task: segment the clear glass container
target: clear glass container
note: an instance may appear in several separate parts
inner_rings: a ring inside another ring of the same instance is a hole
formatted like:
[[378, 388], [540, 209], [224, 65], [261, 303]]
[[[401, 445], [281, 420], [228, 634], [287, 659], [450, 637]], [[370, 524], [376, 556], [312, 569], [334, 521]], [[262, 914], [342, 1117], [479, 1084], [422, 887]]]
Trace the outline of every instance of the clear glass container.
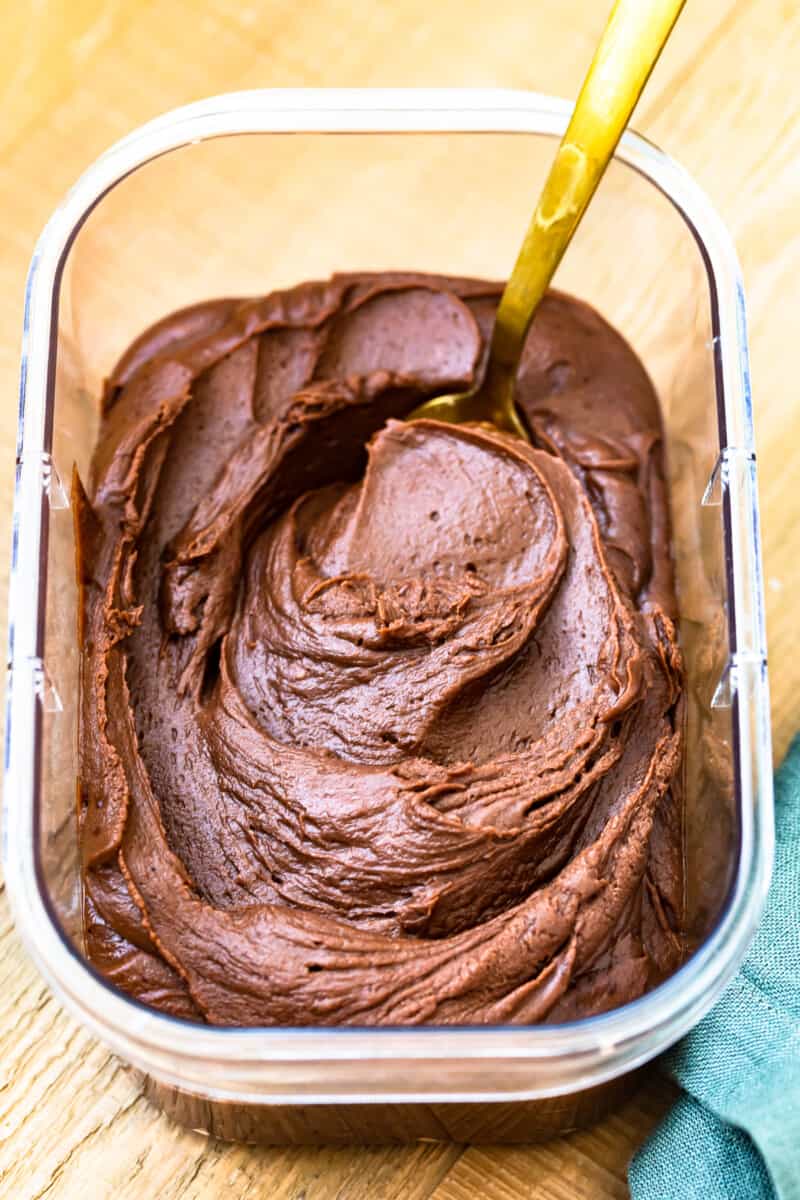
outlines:
[[[78, 658], [73, 530], [68, 487], [74, 463], [85, 477], [96, 434], [101, 382], [125, 347], [151, 320], [205, 297], [259, 293], [340, 270], [399, 268], [503, 279], [511, 265], [534, 200], [569, 116], [569, 104], [548, 97], [507, 91], [248, 91], [204, 101], [159, 118], [115, 145], [85, 173], [50, 220], [34, 252], [26, 297], [11, 581], [4, 838], [5, 870], [17, 927], [41, 973], [76, 1017], [146, 1078], [150, 1095], [183, 1122], [225, 1137], [272, 1142], [432, 1138], [523, 1140], [566, 1129], [597, 1114], [629, 1088], [633, 1072], [687, 1031], [713, 1003], [742, 960], [765, 899], [772, 857], [771, 756], [755, 465], [742, 282], [730, 238], [701, 191], [683, 170], [643, 138], [627, 133], [555, 282], [596, 306], [632, 342], [654, 379], [664, 409], [683, 644], [688, 666], [689, 720], [685, 771], [688, 904], [700, 947], [677, 973], [651, 993], [621, 1009], [558, 1027], [222, 1029], [190, 1024], [143, 1007], [106, 983], [83, 959], [75, 803]], [[703, 832], [713, 827], [725, 854], [711, 862]]]

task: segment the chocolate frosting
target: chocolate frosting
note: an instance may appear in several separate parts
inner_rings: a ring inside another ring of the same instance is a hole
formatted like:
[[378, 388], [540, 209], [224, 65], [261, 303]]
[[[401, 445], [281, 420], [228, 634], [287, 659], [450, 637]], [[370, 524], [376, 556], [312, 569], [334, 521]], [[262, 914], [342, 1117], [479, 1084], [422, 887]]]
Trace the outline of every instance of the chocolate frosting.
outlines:
[[563, 1021], [611, 1008], [638, 996], [676, 967], [683, 953], [680, 763], [682, 698], [658, 404], [645, 371], [625, 341], [585, 303], [551, 292], [537, 313], [519, 369], [517, 399], [533, 437], [530, 446], [487, 427], [404, 420], [425, 397], [470, 386], [482, 370], [499, 290], [496, 284], [421, 275], [342, 275], [254, 300], [220, 300], [177, 312], [149, 330], [128, 350], [108, 382], [90, 482], [75, 487], [82, 597], [81, 823], [88, 958], [132, 996], [176, 1015], [226, 1025], [511, 1022]]

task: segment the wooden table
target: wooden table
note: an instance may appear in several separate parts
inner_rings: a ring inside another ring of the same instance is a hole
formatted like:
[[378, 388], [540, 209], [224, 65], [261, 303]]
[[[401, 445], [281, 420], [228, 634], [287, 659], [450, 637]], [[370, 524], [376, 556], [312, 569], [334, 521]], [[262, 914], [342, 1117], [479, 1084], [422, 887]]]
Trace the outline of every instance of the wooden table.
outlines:
[[[0, 69], [0, 378], [6, 401], [0, 413], [0, 444], [7, 467], [0, 477], [0, 507], [10, 513], [23, 281], [35, 237], [66, 188], [105, 146], [154, 114], [213, 92], [264, 85], [503, 85], [573, 95], [606, 13], [597, 0], [472, 0], [377, 0], [361, 5], [344, 0], [163, 0], [41, 0], [35, 7], [3, 0]], [[672, 1090], [654, 1074], [628, 1107], [591, 1131], [533, 1148], [466, 1148], [432, 1144], [380, 1149], [252, 1149], [216, 1143], [173, 1126], [148, 1103], [123, 1068], [60, 1010], [21, 950], [3, 905], [0, 927], [0, 1196], [21, 1200], [40, 1198], [199, 1200], [216, 1196], [306, 1200], [528, 1198], [563, 1200], [625, 1196], [626, 1161], [671, 1102]], [[636, 125], [680, 159], [703, 184], [734, 232], [748, 287], [760, 472], [776, 758], [800, 723], [800, 656], [796, 648], [796, 595], [800, 589], [800, 478], [792, 450], [800, 444], [800, 414], [794, 363], [800, 306], [800, 130], [796, 83], [800, 49], [800, 5], [796, 0], [693, 0], [653, 77]], [[8, 550], [4, 519], [0, 608], [5, 618]]]

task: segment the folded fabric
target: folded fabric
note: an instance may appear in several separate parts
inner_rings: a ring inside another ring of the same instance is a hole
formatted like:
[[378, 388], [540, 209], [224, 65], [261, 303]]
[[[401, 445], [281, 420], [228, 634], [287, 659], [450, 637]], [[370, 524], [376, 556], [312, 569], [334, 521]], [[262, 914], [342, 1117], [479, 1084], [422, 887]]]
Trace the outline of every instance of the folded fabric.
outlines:
[[800, 1200], [800, 738], [798, 734], [776, 778], [776, 845], [775, 870], [764, 916], [743, 966], [714, 1009], [661, 1062], [685, 1092], [635, 1157], [629, 1167], [629, 1185], [635, 1200]]

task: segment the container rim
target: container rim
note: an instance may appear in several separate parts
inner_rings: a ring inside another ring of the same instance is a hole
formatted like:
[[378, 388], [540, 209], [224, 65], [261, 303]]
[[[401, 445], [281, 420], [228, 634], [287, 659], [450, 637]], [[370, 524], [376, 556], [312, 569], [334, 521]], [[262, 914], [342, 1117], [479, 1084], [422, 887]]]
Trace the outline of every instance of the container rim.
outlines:
[[[715, 1001], [743, 958], [763, 907], [772, 862], [772, 773], [759, 532], [747, 342], [741, 274], [728, 232], [703, 192], [685, 170], [650, 142], [631, 131], [624, 134], [615, 156], [665, 194], [689, 226], [705, 263], [710, 290], [722, 467], [732, 476], [723, 511], [726, 528], [734, 736], [741, 824], [740, 860], [725, 910], [713, 932], [687, 963], [656, 989], [621, 1009], [558, 1026], [213, 1029], [170, 1017], [131, 1000], [100, 978], [68, 942], [51, 909], [34, 857], [42, 710], [47, 682], [43, 638], [51, 424], [59, 283], [66, 255], [83, 221], [108, 191], [142, 164], [194, 142], [238, 134], [438, 134], [511, 133], [561, 136], [573, 106], [554, 97], [506, 89], [263, 89], [216, 96], [161, 115], [116, 143], [88, 168], [50, 218], [35, 248], [27, 281], [22, 349], [10, 591], [3, 842], [5, 871], [18, 930], [41, 972], [72, 1013], [123, 1057], [159, 1079], [198, 1093], [233, 1099], [293, 1099], [306, 1103], [338, 1101], [532, 1099], [598, 1084], [651, 1059], [689, 1029]], [[430, 1080], [421, 1088], [421, 1076], [404, 1082], [385, 1070], [394, 1059], [430, 1068]], [[485, 1092], [476, 1081], [476, 1070], [494, 1061], [508, 1075]], [[338, 1063], [335, 1083], [325, 1086], [325, 1070]], [[528, 1068], [524, 1078], [511, 1068], [513, 1062]], [[746, 519], [734, 519], [739, 504]]]

